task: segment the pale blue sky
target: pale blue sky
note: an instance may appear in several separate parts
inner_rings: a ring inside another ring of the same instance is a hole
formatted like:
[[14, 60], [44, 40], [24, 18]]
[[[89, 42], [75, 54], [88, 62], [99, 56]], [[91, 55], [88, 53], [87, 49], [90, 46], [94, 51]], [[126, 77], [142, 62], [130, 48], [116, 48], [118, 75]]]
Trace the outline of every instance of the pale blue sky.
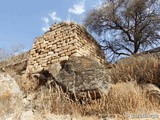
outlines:
[[57, 21], [62, 21], [70, 19], [78, 23], [82, 23], [82, 21], [84, 17], [88, 10], [89, 10], [94, 6], [100, 4], [100, 0], [0, 0], [0, 48], [4, 48], [9, 51], [12, 46], [18, 44], [23, 44], [25, 47], [25, 49], [31, 49], [34, 38], [43, 34], [45, 30], [47, 30], [48, 26]]

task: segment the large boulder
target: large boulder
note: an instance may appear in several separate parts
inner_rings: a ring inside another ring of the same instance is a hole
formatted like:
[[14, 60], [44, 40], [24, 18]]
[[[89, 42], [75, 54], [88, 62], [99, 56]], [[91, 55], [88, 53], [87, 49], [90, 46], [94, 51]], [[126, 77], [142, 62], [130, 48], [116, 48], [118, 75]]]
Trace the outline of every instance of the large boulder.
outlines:
[[[61, 62], [62, 68], [59, 73], [56, 77], [56, 81], [66, 86], [68, 91], [72, 93], [78, 97], [84, 96], [86, 98], [86, 96], [90, 96], [92, 100], [93, 99], [96, 99], [101, 97], [101, 93], [103, 93], [107, 94], [108, 91], [110, 87], [109, 83], [110, 81], [110, 77], [107, 73], [105, 69], [105, 66], [94, 60], [90, 58], [86, 57], [69, 57], [71, 58], [67, 61], [65, 61]], [[84, 95], [84, 93], [88, 93], [86, 94]], [[90, 95], [87, 94], [89, 93]]]
[[22, 93], [19, 88], [19, 87], [16, 82], [15, 79], [10, 76], [6, 73], [0, 72], [0, 118], [1, 120], [5, 120], [6, 117], [7, 119], [10, 115], [14, 114], [16, 116], [17, 116], [16, 113], [17, 113], [22, 110], [23, 105], [22, 100]]
[[54, 63], [52, 64], [48, 67], [47, 71], [49, 71], [50, 75], [51, 73], [53, 77], [56, 77], [59, 73], [62, 67], [60, 63], [56, 62], [58, 63]]
[[56, 63], [50, 66], [49, 67], [48, 69], [44, 69], [38, 72], [23, 75], [18, 81], [20, 81], [20, 85], [23, 90], [28, 91], [33, 91], [37, 90], [40, 86], [44, 85], [50, 87], [61, 89], [64, 92], [69, 94], [70, 98], [74, 100], [86, 98], [90, 97], [93, 101], [93, 99], [97, 99], [102, 97], [102, 94], [107, 94], [110, 87], [109, 81], [110, 83], [110, 76], [109, 76], [106, 71], [106, 66], [90, 58], [86, 57], [71, 57], [66, 62], [66, 60], [59, 63]]

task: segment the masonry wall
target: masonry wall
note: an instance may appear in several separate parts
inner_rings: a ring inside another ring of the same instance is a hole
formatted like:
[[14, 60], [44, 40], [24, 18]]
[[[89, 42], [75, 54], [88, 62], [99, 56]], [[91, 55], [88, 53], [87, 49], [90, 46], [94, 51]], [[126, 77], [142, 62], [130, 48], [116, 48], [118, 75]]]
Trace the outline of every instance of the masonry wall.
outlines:
[[49, 28], [51, 29], [50, 30], [40, 37], [35, 39], [33, 46], [30, 52], [30, 56], [29, 57], [27, 70], [34, 71], [40, 70], [44, 68], [46, 68], [51, 64], [57, 62], [63, 61], [64, 60], [68, 60], [70, 56], [88, 56], [93, 58], [102, 63], [105, 61], [105, 58], [103, 53], [100, 48], [100, 47], [97, 43], [92, 37], [85, 29], [85, 28], [81, 26], [74, 23], [70, 23], [62, 22], [63, 23], [55, 24]]

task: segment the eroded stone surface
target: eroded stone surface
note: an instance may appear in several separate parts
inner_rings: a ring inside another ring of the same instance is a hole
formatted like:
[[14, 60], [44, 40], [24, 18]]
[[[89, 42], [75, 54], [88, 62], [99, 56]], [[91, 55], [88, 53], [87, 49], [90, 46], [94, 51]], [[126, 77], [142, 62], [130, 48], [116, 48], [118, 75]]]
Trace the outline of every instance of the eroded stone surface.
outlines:
[[6, 118], [5, 117], [15, 113], [15, 108], [17, 112], [21, 110], [23, 106], [22, 99], [22, 93], [19, 88], [19, 87], [16, 82], [14, 78], [10, 77], [7, 73], [4, 73], [0, 72], [0, 117], [1, 115], [0, 119]]

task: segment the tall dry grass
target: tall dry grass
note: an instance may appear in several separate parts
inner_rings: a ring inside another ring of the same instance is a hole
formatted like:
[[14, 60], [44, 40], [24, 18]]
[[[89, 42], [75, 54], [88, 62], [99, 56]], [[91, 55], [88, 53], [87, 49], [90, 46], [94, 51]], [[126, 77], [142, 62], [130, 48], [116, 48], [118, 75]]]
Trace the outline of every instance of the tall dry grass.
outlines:
[[158, 86], [160, 86], [160, 62], [159, 58], [156, 57], [152, 55], [148, 55], [144, 56], [136, 57], [131, 57], [127, 59], [122, 60], [116, 64], [115, 65], [115, 69], [114, 67], [111, 71], [111, 77], [112, 79], [115, 83], [120, 82], [125, 82], [135, 80], [139, 83], [143, 84], [144, 83], [152, 83]]
[[[131, 58], [127, 60], [123, 60], [115, 65], [116, 67], [111, 69], [111, 79], [115, 82], [111, 86], [111, 88], [106, 96], [102, 94], [102, 98], [97, 100], [92, 100], [88, 103], [82, 103], [71, 100], [68, 94], [63, 92], [60, 87], [53, 88], [53, 87], [48, 88], [43, 86], [32, 94], [35, 94], [35, 96], [30, 103], [32, 107], [33, 111], [36, 111], [43, 115], [50, 113], [53, 114], [62, 115], [81, 116], [91, 116], [95, 117], [96, 116], [95, 120], [102, 118], [113, 118], [119, 120], [128, 119], [126, 114], [142, 114], [144, 113], [149, 115], [152, 114], [156, 114], [160, 113], [160, 106], [157, 101], [153, 99], [151, 100], [147, 98], [148, 91], [141, 87], [141, 83], [145, 84], [146, 83], [152, 83], [158, 86], [160, 82], [160, 64], [158, 58], [151, 56], [149, 57], [145, 57]], [[159, 117], [160, 119], [160, 114]]]
[[35, 102], [33, 104], [37, 106], [37, 108], [43, 113], [41, 114], [49, 113], [53, 113], [59, 115], [68, 115], [68, 114], [75, 117], [76, 116], [92, 116], [100, 118], [106, 118], [123, 119], [127, 119], [126, 113], [127, 114], [129, 113], [134, 114], [140, 114], [145, 113], [149, 115], [149, 114], [156, 113], [160, 113], [160, 108], [156, 101], [150, 101], [146, 96], [146, 91], [145, 91], [135, 82], [128, 82], [126, 83], [122, 82], [124, 83], [119, 83], [112, 85], [112, 86], [108, 94], [109, 95], [103, 95], [102, 99], [96, 100], [90, 100], [90, 103], [82, 104], [81, 103], [70, 100], [68, 94], [64, 93], [59, 89], [52, 91], [50, 88], [49, 92], [46, 88], [45, 92], [43, 89], [39, 94], [39, 96], [36, 100], [32, 101]]

